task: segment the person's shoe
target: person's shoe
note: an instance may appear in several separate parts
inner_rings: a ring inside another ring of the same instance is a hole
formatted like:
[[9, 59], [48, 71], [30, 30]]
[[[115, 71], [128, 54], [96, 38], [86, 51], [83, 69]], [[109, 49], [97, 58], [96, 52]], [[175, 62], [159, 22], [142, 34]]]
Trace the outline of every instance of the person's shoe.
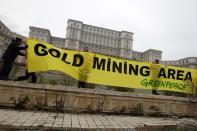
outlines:
[[152, 90], [152, 94], [155, 95], [159, 95], [161, 94], [157, 93], [157, 90]]
[[0, 80], [6, 80], [7, 77], [5, 76], [0, 76]]
[[155, 95], [161, 95], [159, 93], [155, 92], [151, 94]]

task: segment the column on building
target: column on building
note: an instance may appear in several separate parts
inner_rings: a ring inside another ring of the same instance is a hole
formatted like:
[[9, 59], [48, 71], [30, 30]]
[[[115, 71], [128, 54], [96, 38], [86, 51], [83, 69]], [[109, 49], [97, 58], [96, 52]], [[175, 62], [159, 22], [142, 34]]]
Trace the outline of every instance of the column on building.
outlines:
[[124, 31], [121, 31], [120, 36], [120, 57], [125, 58], [132, 59], [132, 54], [133, 40], [133, 33]]
[[81, 38], [81, 31], [83, 27], [83, 23], [79, 21], [72, 20], [68, 20], [67, 27], [67, 31], [65, 44], [65, 48], [77, 50], [79, 49]]

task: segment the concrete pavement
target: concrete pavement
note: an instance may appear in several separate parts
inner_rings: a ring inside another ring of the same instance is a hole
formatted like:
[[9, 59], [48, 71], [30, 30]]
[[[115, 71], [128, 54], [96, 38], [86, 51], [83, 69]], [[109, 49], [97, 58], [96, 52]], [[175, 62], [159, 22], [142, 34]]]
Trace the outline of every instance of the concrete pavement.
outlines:
[[193, 119], [183, 118], [185, 119], [181, 119], [175, 118], [177, 119], [167, 118], [150, 117], [140, 116], [132, 116], [120, 115], [90, 114], [79, 114], [63, 113], [32, 111], [21, 110], [5, 109], [0, 109], [0, 129], [3, 130], [39, 130], [71, 130], [76, 131], [74, 130], [95, 131], [109, 131], [115, 131], [124, 130], [126, 131], [143, 129], [147, 128], [148, 129], [152, 129], [157, 127], [161, 128], [176, 128], [179, 124], [179, 126], [182, 125], [187, 122], [194, 127], [197, 126], [197, 120]]

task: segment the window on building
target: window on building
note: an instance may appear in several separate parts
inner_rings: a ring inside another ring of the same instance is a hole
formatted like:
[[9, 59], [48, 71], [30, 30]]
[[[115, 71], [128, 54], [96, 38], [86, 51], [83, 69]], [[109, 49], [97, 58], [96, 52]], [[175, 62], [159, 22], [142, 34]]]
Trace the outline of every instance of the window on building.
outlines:
[[110, 46], [109, 42], [109, 38], [107, 38], [107, 46]]
[[103, 38], [100, 38], [100, 42], [103, 46]]
[[129, 45], [127, 44], [126, 43], [126, 48], [129, 49]]

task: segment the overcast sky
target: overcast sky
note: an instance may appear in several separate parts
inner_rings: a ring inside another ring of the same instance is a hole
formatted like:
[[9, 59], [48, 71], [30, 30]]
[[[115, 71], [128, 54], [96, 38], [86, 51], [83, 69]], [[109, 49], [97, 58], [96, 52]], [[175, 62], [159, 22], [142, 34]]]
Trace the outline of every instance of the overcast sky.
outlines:
[[67, 19], [74, 19], [84, 22], [83, 23], [102, 27], [120, 31], [125, 30], [134, 33], [133, 49], [137, 51], [144, 51], [151, 48], [161, 50], [163, 53], [162, 60], [174, 60], [192, 56], [197, 56], [197, 0], [0, 0], [0, 20], [4, 22], [11, 30], [23, 35], [28, 36], [29, 26], [35, 26], [50, 29], [52, 36], [65, 37], [66, 33]]

